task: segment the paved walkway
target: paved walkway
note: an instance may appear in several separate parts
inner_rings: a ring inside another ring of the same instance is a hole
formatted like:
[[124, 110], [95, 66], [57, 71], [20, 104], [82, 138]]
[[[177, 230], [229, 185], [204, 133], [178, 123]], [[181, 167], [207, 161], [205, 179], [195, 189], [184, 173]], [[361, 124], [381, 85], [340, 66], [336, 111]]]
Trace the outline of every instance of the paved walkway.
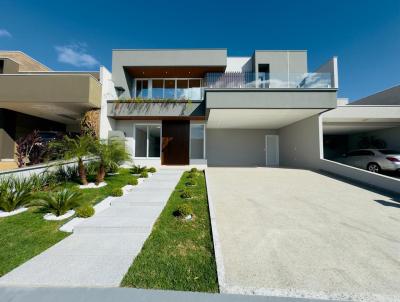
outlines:
[[149, 235], [154, 223], [164, 207], [181, 176], [182, 170], [161, 169], [131, 192], [113, 201], [111, 207], [75, 227], [73, 234], [39, 255], [33, 258], [4, 276], [0, 280], [0, 286], [44, 286], [75, 287], [117, 287], [136, 256], [140, 251], [144, 242]]
[[[209, 168], [206, 173], [210, 204], [214, 206], [215, 218], [219, 238], [215, 242], [217, 256], [221, 255], [224, 272], [219, 271], [219, 279], [221, 291], [227, 293], [241, 293], [283, 296], [363, 301], [400, 301], [400, 199], [388, 196], [339, 180], [310, 171], [297, 169], [271, 168]], [[217, 263], [221, 269], [221, 262]]]

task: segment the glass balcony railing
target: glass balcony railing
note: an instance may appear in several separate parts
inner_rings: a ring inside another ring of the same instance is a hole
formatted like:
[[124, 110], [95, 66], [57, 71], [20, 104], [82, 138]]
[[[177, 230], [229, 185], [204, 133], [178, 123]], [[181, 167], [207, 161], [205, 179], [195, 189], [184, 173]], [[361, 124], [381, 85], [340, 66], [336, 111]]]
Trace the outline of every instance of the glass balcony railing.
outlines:
[[287, 74], [271, 73], [229, 72], [227, 73], [207, 73], [204, 79], [204, 86], [207, 88], [332, 88], [332, 75], [329, 73], [291, 73]]
[[203, 100], [203, 90], [202, 79], [172, 79], [169, 78], [165, 79], [135, 79], [135, 90], [133, 93], [136, 98], [159, 100]]

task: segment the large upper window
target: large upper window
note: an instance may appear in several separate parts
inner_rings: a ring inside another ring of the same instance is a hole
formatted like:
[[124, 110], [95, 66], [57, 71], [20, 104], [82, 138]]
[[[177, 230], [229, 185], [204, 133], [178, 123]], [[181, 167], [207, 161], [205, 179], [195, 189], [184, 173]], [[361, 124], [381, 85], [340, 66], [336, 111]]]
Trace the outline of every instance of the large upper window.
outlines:
[[190, 159], [204, 159], [205, 157], [205, 125], [203, 124], [191, 124], [190, 127]]
[[141, 125], [135, 124], [135, 157], [160, 157], [160, 151], [161, 125], [155, 124]]
[[165, 99], [188, 100], [201, 100], [203, 96], [202, 89], [202, 79], [169, 79], [135, 79], [135, 90], [133, 94], [136, 98], [155, 99]]

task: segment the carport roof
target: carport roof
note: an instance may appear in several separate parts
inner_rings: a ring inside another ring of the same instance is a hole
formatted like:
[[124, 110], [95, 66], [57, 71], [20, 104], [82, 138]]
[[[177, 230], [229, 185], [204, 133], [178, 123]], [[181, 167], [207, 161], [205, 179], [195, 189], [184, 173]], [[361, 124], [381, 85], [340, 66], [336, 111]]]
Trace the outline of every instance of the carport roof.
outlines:
[[395, 106], [353, 105], [347, 105], [345, 106], [341, 106], [335, 109], [322, 114], [322, 118], [324, 134], [346, 134], [371, 131], [396, 127], [400, 127], [400, 106]]

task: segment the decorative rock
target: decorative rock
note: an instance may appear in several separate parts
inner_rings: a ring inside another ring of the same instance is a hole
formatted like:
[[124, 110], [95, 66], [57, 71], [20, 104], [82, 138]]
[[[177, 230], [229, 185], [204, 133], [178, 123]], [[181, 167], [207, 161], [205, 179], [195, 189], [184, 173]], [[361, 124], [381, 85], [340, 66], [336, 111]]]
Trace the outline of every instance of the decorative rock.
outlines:
[[57, 216], [52, 213], [48, 213], [44, 215], [44, 219], [46, 220], [53, 221], [57, 221], [61, 220], [66, 219], [74, 215], [75, 213], [75, 211], [73, 210], [69, 210], [69, 211], [64, 214], [65, 215]]
[[106, 182], [102, 182], [97, 185], [94, 183], [89, 183], [86, 185], [79, 185], [79, 188], [82, 189], [98, 188], [106, 186], [107, 184]]
[[23, 207], [21, 208], [20, 208], [16, 210], [8, 212], [2, 211], [0, 209], [0, 217], [7, 217], [15, 215], [26, 211], [27, 210], [29, 209], [24, 207]]

